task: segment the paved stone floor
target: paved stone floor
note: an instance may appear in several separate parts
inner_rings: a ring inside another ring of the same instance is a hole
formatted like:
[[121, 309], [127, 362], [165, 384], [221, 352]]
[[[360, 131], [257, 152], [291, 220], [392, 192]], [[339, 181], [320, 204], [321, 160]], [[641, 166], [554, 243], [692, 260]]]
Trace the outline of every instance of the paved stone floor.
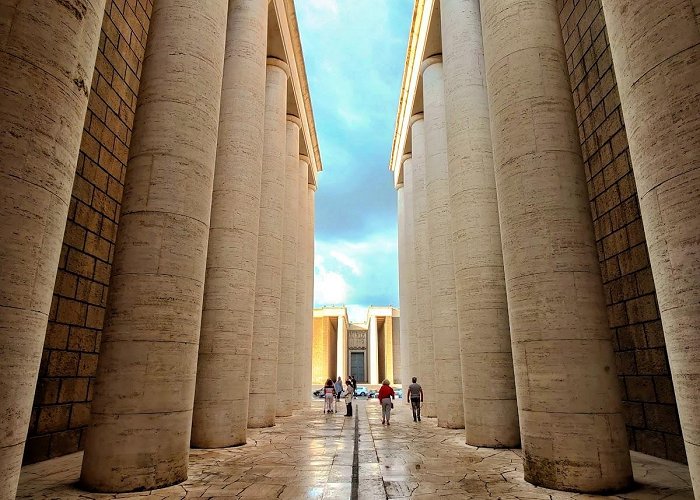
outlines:
[[[251, 431], [247, 446], [223, 450], [193, 450], [190, 459], [190, 479], [183, 484], [151, 492], [117, 495], [88, 494], [76, 487], [82, 455], [78, 453], [23, 468], [18, 498], [49, 499], [151, 498], [156, 499], [209, 498], [250, 499], [291, 499], [314, 498], [347, 499], [355, 493], [359, 499], [405, 498], [504, 499], [589, 499], [602, 497], [559, 492], [536, 487], [524, 482], [519, 450], [498, 450], [469, 447], [463, 443], [463, 432], [436, 428], [436, 419], [425, 419], [419, 424], [412, 423], [409, 407], [398, 399], [390, 427], [381, 426], [379, 403], [358, 401], [358, 445], [355, 459], [355, 418], [323, 414], [321, 402], [315, 402], [295, 416], [283, 419], [273, 428]], [[634, 472], [638, 485], [635, 490], [614, 498], [639, 499], [692, 499], [688, 467], [633, 452]], [[353, 492], [353, 459], [358, 478]]]

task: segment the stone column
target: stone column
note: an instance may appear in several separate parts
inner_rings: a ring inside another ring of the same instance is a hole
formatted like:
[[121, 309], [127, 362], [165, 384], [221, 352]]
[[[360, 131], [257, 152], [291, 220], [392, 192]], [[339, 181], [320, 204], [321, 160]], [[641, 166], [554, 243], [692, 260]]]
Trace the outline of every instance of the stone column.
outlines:
[[14, 498], [16, 491], [30, 416], [74, 178], [105, 5], [105, 0], [82, 0], [74, 2], [80, 10], [79, 17], [59, 2], [0, 0], [2, 42], [0, 49], [0, 214], [0, 360], [0, 498]]
[[230, 2], [218, 138], [216, 170], [215, 174], [197, 372], [191, 443], [193, 447], [218, 448], [246, 444], [250, 363], [255, 290], [255, 282], [262, 159], [265, 92], [267, 24], [267, 0], [236, 0]]
[[517, 447], [520, 441], [499, 221], [493, 163], [489, 115], [484, 66], [479, 0], [441, 0], [443, 62], [445, 77], [445, 108], [446, 112], [450, 198], [450, 222], [455, 270], [456, 297], [459, 322], [463, 396], [467, 445], [492, 447]]
[[280, 325], [280, 306], [282, 286], [285, 178], [286, 152], [286, 128], [287, 88], [289, 71], [288, 64], [278, 59], [268, 57], [265, 99], [264, 139], [256, 282], [256, 287], [252, 345], [248, 423], [249, 429], [274, 426], [276, 412], [278, 348]]
[[346, 363], [348, 354], [347, 353], [347, 325], [345, 321], [345, 317], [341, 315], [337, 320], [337, 340], [336, 344], [337, 348], [336, 357], [336, 368], [337, 376], [341, 377], [344, 382], [347, 373], [347, 367]]
[[282, 290], [280, 309], [280, 319], [277, 376], [277, 403], [276, 416], [288, 416], [292, 414], [293, 403], [298, 397], [293, 388], [295, 350], [296, 342], [295, 334], [296, 322], [296, 286], [297, 252], [298, 212], [299, 205], [298, 201], [299, 155], [299, 138], [301, 123], [298, 117], [287, 115], [286, 134], [286, 147], [287, 151], [285, 173], [283, 248]]
[[314, 275], [314, 261], [315, 243], [314, 239], [315, 231], [315, 196], [316, 186], [312, 184], [308, 184], [307, 192], [308, 200], [307, 204], [308, 212], [308, 217], [306, 239], [306, 293], [305, 309], [304, 314], [306, 322], [304, 333], [304, 368], [305, 372], [304, 379], [304, 386], [305, 388], [303, 396], [307, 402], [311, 397], [312, 344], [313, 328]]
[[306, 155], [299, 156], [298, 198], [298, 209], [297, 258], [296, 279], [297, 283], [295, 325], [296, 346], [294, 355], [295, 359], [294, 374], [294, 389], [298, 396], [295, 400], [295, 408], [300, 409], [311, 397], [311, 393], [305, 393], [304, 381], [306, 375], [305, 368], [304, 347], [306, 340], [307, 317], [306, 304], [308, 283], [307, 279], [306, 266], [308, 223], [308, 172], [310, 161]]
[[159, 488], [187, 479], [187, 470], [213, 185], [226, 30], [227, 1], [211, 0], [193, 4], [166, 2], [157, 3], [153, 11], [142, 76], [112, 272], [108, 306], [100, 352], [90, 426], [87, 433], [81, 481], [89, 490], [119, 492]]
[[428, 215], [427, 219], [428, 237], [432, 332], [434, 340], [435, 371], [437, 390], [437, 414], [439, 427], [464, 428], [464, 417], [458, 322], [455, 289], [455, 279], [450, 228], [450, 194], [447, 153], [447, 136], [445, 118], [445, 98], [442, 56], [432, 56], [424, 61], [422, 65], [425, 133], [425, 183], [427, 195]]
[[[405, 385], [405, 377], [411, 372], [409, 356], [409, 344], [407, 340], [408, 332], [408, 323], [406, 317], [410, 308], [408, 296], [407, 253], [407, 241], [405, 232], [406, 222], [406, 211], [405, 182], [397, 186], [397, 217], [398, 249], [399, 291], [399, 297], [401, 320], [401, 375], [403, 384]], [[410, 159], [404, 159], [401, 166], [405, 171], [406, 165], [410, 163]]]
[[402, 372], [404, 377], [402, 382], [405, 388], [412, 383], [412, 377], [422, 378], [423, 368], [420, 363], [421, 347], [419, 340], [419, 334], [421, 318], [419, 317], [416, 266], [416, 245], [417, 237], [415, 223], [415, 212], [414, 208], [416, 195], [415, 168], [416, 163], [411, 156], [411, 160], [405, 159], [403, 166], [404, 190], [404, 207], [405, 215], [403, 224], [405, 243], [403, 247], [405, 254], [405, 265], [403, 271], [408, 287], [407, 293], [408, 317], [401, 311], [400, 329], [402, 352], [402, 357], [404, 352], [406, 361], [408, 366]]
[[700, 257], [698, 249], [700, 231], [700, 168], [700, 118], [700, 5], [697, 0], [676, 0], [672, 2], [635, 2], [627, 0], [603, 0], [603, 6], [629, 143], [630, 152], [664, 332], [689, 467], [696, 495], [700, 495], [700, 347]]
[[529, 0], [491, 0], [482, 2], [483, 36], [498, 200], [525, 473], [526, 480], [539, 486], [586, 492], [609, 492], [628, 487], [633, 479], [610, 334], [591, 219], [588, 196], [558, 14], [554, 2], [533, 2]]
[[414, 175], [410, 175], [414, 200], [413, 209], [414, 233], [415, 237], [414, 248], [414, 264], [416, 299], [416, 317], [417, 343], [419, 348], [414, 359], [420, 370], [416, 376], [424, 391], [424, 402], [422, 414], [428, 417], [436, 417], [437, 390], [435, 376], [435, 367], [432, 322], [430, 303], [431, 298], [430, 283], [427, 215], [428, 211], [426, 186], [425, 185], [426, 168], [425, 147], [425, 126], [423, 114], [417, 114], [411, 118], [412, 158], [411, 166]]
[[371, 315], [369, 319], [368, 330], [368, 350], [367, 350], [369, 370], [368, 371], [369, 375], [368, 379], [370, 384], [378, 384], [382, 381], [379, 380], [379, 361], [378, 338], [378, 324], [376, 315]]

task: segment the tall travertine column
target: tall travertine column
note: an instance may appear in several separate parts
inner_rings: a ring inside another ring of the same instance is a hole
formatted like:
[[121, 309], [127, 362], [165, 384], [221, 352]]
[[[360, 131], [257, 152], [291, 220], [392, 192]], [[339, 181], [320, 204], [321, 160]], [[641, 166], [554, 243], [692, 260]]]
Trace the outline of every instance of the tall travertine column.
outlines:
[[348, 375], [347, 364], [347, 326], [344, 315], [339, 315], [337, 321], [337, 331], [336, 354], [336, 374], [342, 378], [343, 382]]
[[430, 417], [436, 417], [437, 389], [435, 375], [435, 366], [431, 309], [430, 305], [431, 299], [429, 261], [430, 257], [428, 245], [428, 228], [427, 219], [428, 215], [427, 194], [425, 182], [426, 170], [425, 143], [425, 127], [423, 115], [418, 113], [411, 118], [412, 158], [411, 166], [413, 171], [412, 180], [414, 233], [415, 237], [414, 248], [414, 263], [416, 299], [416, 326], [418, 349], [416, 362], [420, 368], [419, 373], [415, 375], [423, 389], [424, 395], [423, 415]]
[[[398, 244], [399, 278], [399, 299], [401, 315], [401, 357], [402, 359], [401, 372], [402, 381], [405, 386], [406, 377], [411, 371], [409, 357], [409, 344], [407, 340], [408, 332], [408, 327], [406, 317], [410, 308], [408, 296], [407, 255], [406, 249], [407, 247], [405, 231], [406, 221], [406, 210], [405, 183], [397, 185], [397, 222]], [[410, 160], [404, 160], [402, 168], [405, 169]]]
[[315, 197], [316, 185], [309, 183], [307, 190], [308, 201], [307, 204], [307, 215], [308, 219], [306, 229], [306, 299], [304, 307], [305, 327], [303, 334], [304, 336], [304, 391], [301, 397], [307, 402], [311, 397], [312, 350], [313, 330], [314, 275], [315, 245]]
[[285, 174], [283, 248], [282, 291], [280, 306], [280, 319], [277, 376], [277, 416], [288, 416], [292, 414], [293, 404], [298, 396], [293, 388], [294, 367], [296, 339], [295, 335], [296, 323], [297, 241], [299, 200], [298, 179], [300, 174], [299, 159], [299, 142], [301, 122], [298, 117], [287, 115], [286, 134], [286, 159]]
[[588, 201], [588, 196], [558, 14], [554, 2], [533, 2], [529, 0], [490, 0], [482, 2], [483, 32], [495, 170], [521, 432], [526, 480], [535, 484], [558, 489], [588, 492], [612, 491], [630, 486], [632, 475], [613, 352]]
[[283, 213], [285, 190], [287, 88], [289, 69], [286, 63], [278, 59], [268, 58], [265, 94], [264, 140], [259, 227], [255, 306], [252, 343], [248, 421], [248, 428], [270, 427], [274, 425], [276, 412], [278, 348], [280, 325], [280, 306], [282, 286], [284, 219]]
[[445, 81], [445, 102], [447, 131], [450, 198], [450, 222], [455, 270], [455, 283], [459, 326], [466, 442], [475, 446], [502, 447], [517, 447], [520, 441], [503, 263], [493, 162], [487, 92], [485, 78], [479, 0], [441, 0], [441, 26]]
[[632, 163], [661, 316], [689, 467], [696, 496], [700, 495], [700, 254], [698, 248], [700, 237], [700, 113], [700, 3], [696, 0], [677, 0], [670, 2], [638, 2], [627, 0], [602, 0], [622, 106], [626, 124]]
[[449, 428], [464, 428], [464, 414], [462, 390], [462, 375], [460, 357], [460, 346], [455, 289], [455, 279], [450, 226], [450, 210], [449, 205], [450, 191], [448, 174], [447, 139], [445, 116], [445, 96], [442, 57], [432, 56], [424, 61], [422, 66], [425, 134], [425, 180], [428, 210], [427, 224], [428, 228], [428, 262], [430, 279], [431, 311], [431, 320], [434, 348], [438, 426]]
[[369, 377], [368, 379], [370, 384], [378, 384], [383, 382], [379, 380], [379, 361], [378, 338], [378, 324], [376, 316], [372, 315], [369, 322], [368, 329], [368, 338], [367, 342], [368, 346], [367, 352], [368, 360], [368, 371]]
[[310, 159], [305, 155], [299, 155], [298, 202], [298, 213], [297, 260], [296, 279], [297, 283], [295, 325], [296, 345], [294, 355], [295, 360], [293, 386], [298, 397], [295, 398], [295, 408], [300, 409], [311, 397], [311, 393], [304, 393], [306, 388], [304, 384], [306, 375], [305, 366], [305, 350], [307, 319], [306, 305], [308, 288], [306, 266], [308, 223], [308, 174]]
[[58, 2], [0, 0], [0, 131], [0, 289], [0, 498], [14, 498], [17, 486], [58, 264], [75, 172], [105, 4], [105, 0], [82, 0], [74, 2], [81, 15]]
[[262, 159], [265, 92], [267, 24], [267, 0], [234, 0], [229, 5], [227, 36], [212, 206], [196, 384], [191, 443], [195, 447], [216, 448], [246, 444], [246, 438], [251, 345], [255, 294], [255, 282]]
[[212, 0], [194, 3], [158, 2], [153, 11], [142, 76], [111, 279], [109, 302], [102, 339], [90, 425], [88, 430], [81, 479], [82, 484], [92, 490], [116, 492], [151, 489], [176, 483], [186, 479], [192, 415], [216, 150], [226, 31], [227, 3], [223, 0]]

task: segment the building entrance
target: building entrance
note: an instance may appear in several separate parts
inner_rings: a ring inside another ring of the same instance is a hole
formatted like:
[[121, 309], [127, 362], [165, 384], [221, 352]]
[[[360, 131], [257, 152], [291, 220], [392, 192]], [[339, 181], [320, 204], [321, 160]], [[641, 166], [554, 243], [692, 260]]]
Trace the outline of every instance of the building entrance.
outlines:
[[358, 382], [366, 382], [365, 371], [365, 357], [364, 352], [351, 352], [350, 355], [351, 356], [350, 371], [351, 375], [355, 377]]

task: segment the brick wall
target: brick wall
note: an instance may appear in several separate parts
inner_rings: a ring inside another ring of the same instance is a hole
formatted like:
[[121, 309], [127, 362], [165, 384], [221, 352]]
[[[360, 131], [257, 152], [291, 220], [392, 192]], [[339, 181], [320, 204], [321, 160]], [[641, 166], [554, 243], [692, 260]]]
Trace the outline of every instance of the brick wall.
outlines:
[[582, 148], [598, 250], [608, 307], [609, 324], [614, 336], [618, 370], [631, 449], [681, 462], [686, 461], [654, 287], [629, 153], [625, 129], [600, 0], [557, 0]]
[[82, 450], [83, 431], [88, 421], [119, 213], [142, 62], [153, 0], [107, 0], [105, 13], [79, 158], [57, 277], [24, 459], [26, 464]]

